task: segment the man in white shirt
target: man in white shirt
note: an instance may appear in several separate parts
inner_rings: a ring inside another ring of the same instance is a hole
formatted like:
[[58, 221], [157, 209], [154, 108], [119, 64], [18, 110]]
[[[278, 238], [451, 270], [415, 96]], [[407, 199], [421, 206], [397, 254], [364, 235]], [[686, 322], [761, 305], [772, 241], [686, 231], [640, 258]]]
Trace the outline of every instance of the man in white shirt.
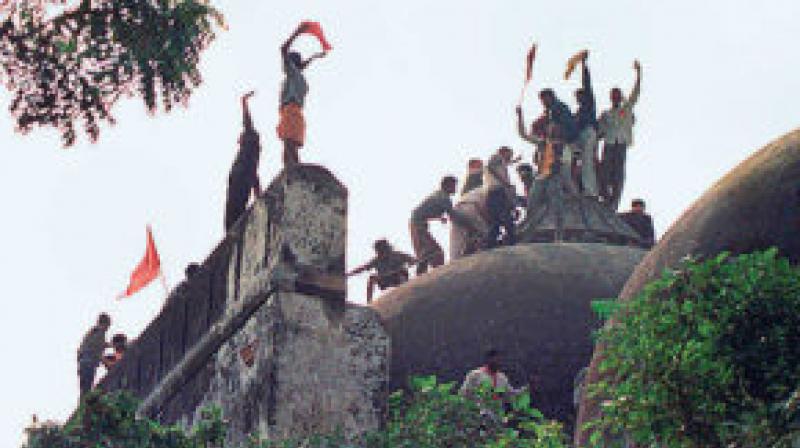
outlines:
[[636, 72], [636, 79], [634, 87], [628, 98], [624, 98], [621, 89], [614, 87], [610, 93], [612, 107], [602, 113], [598, 121], [599, 134], [604, 141], [603, 157], [601, 163], [601, 195], [606, 203], [613, 211], [617, 210], [621, 198], [625, 175], [625, 162], [627, 148], [633, 144], [632, 130], [635, 120], [633, 109], [639, 98], [641, 79], [641, 65], [637, 59], [633, 64]]
[[489, 220], [489, 230], [487, 238], [487, 248], [498, 247], [501, 226], [505, 232], [504, 243], [510, 245], [515, 244], [515, 236], [513, 214], [515, 193], [513, 185], [510, 181], [508, 168], [511, 164], [517, 162], [513, 159], [513, 151], [508, 146], [503, 146], [490, 158], [484, 169], [484, 178], [483, 183], [487, 192], [486, 203]]
[[[500, 369], [500, 353], [496, 350], [492, 349], [487, 352], [485, 356], [485, 364], [469, 372], [466, 376], [459, 390], [459, 395], [475, 400], [481, 398], [477, 395], [482, 387], [490, 387], [492, 394], [492, 398], [496, 400], [507, 400], [509, 396], [515, 396], [524, 393], [528, 391], [527, 387], [515, 388], [511, 385], [506, 375]], [[497, 418], [488, 405], [483, 405], [481, 408], [481, 413], [492, 418]]]

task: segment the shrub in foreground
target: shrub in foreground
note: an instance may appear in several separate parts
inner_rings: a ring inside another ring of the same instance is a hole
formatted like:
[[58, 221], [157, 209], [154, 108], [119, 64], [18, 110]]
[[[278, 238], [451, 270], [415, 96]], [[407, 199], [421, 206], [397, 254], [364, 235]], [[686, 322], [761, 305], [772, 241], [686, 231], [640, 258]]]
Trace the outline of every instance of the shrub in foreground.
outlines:
[[600, 367], [605, 379], [590, 388], [590, 393], [602, 401], [602, 418], [588, 424], [593, 433], [592, 440], [597, 447], [610, 434], [621, 434], [638, 445], [676, 448], [715, 447], [789, 447], [798, 439], [800, 418], [798, 407], [800, 379], [800, 269], [770, 250], [731, 258], [726, 253], [707, 261], [686, 260], [677, 270], [668, 272], [645, 288], [639, 296], [619, 306], [599, 338], [606, 345], [605, 358]]

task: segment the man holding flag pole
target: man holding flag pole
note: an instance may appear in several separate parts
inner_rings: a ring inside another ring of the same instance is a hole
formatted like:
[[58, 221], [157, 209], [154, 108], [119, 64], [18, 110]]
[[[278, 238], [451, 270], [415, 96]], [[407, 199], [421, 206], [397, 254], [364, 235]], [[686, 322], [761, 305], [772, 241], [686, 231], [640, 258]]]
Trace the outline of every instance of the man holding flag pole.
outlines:
[[[279, 114], [280, 119], [277, 128], [278, 137], [284, 142], [284, 152], [283, 156], [284, 166], [288, 167], [300, 163], [299, 156], [299, 149], [304, 145], [306, 125], [303, 113], [305, 98], [308, 92], [308, 86], [303, 72], [313, 60], [326, 56], [332, 47], [325, 38], [319, 22], [304, 21], [298, 27], [281, 47], [281, 53], [285, 78], [281, 88]], [[299, 36], [305, 33], [310, 34], [316, 37], [324, 50], [303, 61], [301, 54], [295, 51], [290, 51], [290, 47]]]

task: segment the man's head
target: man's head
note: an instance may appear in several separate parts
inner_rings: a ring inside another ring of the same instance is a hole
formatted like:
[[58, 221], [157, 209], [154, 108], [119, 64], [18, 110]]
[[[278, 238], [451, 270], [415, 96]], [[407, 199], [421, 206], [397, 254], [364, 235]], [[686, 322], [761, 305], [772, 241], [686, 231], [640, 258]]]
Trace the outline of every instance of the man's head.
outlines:
[[488, 370], [493, 373], [500, 371], [500, 354], [498, 350], [494, 349], [489, 349], [485, 354], [484, 359], [485, 365]]
[[612, 105], [612, 106], [617, 107], [620, 105], [623, 99], [623, 95], [621, 89], [617, 87], [615, 87], [611, 89], [610, 94], [610, 98]]
[[645, 201], [642, 199], [637, 198], [637, 199], [632, 200], [631, 204], [631, 208], [633, 212], [640, 213], [644, 213], [645, 211]]
[[509, 162], [512, 160], [513, 156], [513, 151], [510, 147], [506, 146], [501, 146], [497, 151], [498, 155], [502, 157], [504, 161]]
[[127, 338], [123, 333], [119, 333], [112, 336], [111, 342], [113, 349], [118, 352], [122, 352], [126, 350], [127, 346]]
[[554, 103], [556, 98], [553, 90], [549, 88], [546, 88], [539, 91], [539, 97], [544, 107], [548, 110]]
[[482, 171], [483, 167], [483, 161], [477, 158], [473, 158], [468, 161], [468, 172], [471, 173], [478, 173]]
[[457, 178], [453, 176], [449, 175], [442, 178], [440, 185], [442, 190], [446, 192], [450, 195], [455, 194], [456, 190], [457, 182]]
[[391, 244], [385, 239], [380, 239], [375, 242], [373, 246], [376, 254], [381, 255], [385, 254], [391, 251]]
[[587, 105], [590, 101], [590, 97], [586, 91], [582, 88], [580, 88], [575, 90], [575, 96], [576, 100], [579, 105]]
[[302, 66], [302, 58], [300, 54], [300, 53], [292, 51], [294, 52], [288, 52], [288, 59], [291, 64], [295, 67], [300, 69], [304, 68]]
[[533, 182], [534, 175], [533, 171], [533, 167], [528, 163], [524, 163], [517, 166], [517, 172], [523, 184], [527, 185]]
[[97, 326], [105, 330], [107, 330], [111, 325], [111, 319], [109, 315], [105, 313], [101, 313], [98, 317], [97, 324]]

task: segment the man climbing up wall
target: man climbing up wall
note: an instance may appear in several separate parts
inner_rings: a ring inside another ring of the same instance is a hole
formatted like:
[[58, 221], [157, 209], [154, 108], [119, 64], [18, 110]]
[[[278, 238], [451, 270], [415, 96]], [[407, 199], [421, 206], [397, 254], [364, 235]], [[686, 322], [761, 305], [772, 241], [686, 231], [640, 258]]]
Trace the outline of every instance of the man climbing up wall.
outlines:
[[417, 261], [417, 275], [427, 272], [428, 267], [436, 267], [444, 264], [444, 252], [429, 231], [428, 222], [437, 218], [446, 224], [447, 220], [444, 215], [446, 214], [457, 223], [472, 229], [473, 225], [469, 218], [453, 208], [451, 197], [456, 192], [457, 180], [454, 176], [445, 176], [440, 183], [440, 188], [429, 196], [413, 210], [409, 225], [410, 236], [412, 241]]
[[[284, 147], [283, 159], [285, 167], [300, 163], [299, 156], [299, 149], [304, 145], [306, 125], [303, 113], [303, 107], [308, 90], [308, 86], [303, 72], [313, 60], [326, 56], [330, 46], [324, 38], [318, 23], [314, 22], [303, 22], [298, 27], [281, 47], [282, 64], [285, 75], [281, 90], [279, 111], [280, 119], [277, 129], [278, 137], [283, 141]], [[309, 33], [315, 35], [323, 45], [323, 51], [312, 56], [304, 61], [299, 53], [289, 49], [299, 35], [304, 33]]]
[[367, 303], [371, 303], [376, 286], [382, 290], [392, 287], [398, 286], [408, 281], [409, 277], [407, 267], [416, 263], [416, 259], [406, 253], [395, 250], [389, 242], [384, 239], [379, 239], [374, 244], [375, 257], [367, 263], [352, 270], [346, 276], [353, 276], [373, 269], [377, 272], [369, 277], [367, 287]]
[[77, 355], [80, 397], [82, 399], [91, 389], [93, 385], [96, 372], [96, 368], [100, 365], [104, 349], [110, 346], [106, 340], [106, 334], [111, 325], [111, 317], [107, 314], [103, 313], [98, 316], [96, 325], [91, 328], [85, 335], [79, 347]]
[[257, 172], [261, 149], [258, 132], [254, 128], [247, 101], [256, 93], [252, 91], [244, 95], [241, 100], [243, 115], [243, 130], [239, 138], [239, 149], [229, 174], [224, 223], [226, 233], [236, 223], [245, 210], [252, 191], [256, 197], [260, 192], [260, 184]]

